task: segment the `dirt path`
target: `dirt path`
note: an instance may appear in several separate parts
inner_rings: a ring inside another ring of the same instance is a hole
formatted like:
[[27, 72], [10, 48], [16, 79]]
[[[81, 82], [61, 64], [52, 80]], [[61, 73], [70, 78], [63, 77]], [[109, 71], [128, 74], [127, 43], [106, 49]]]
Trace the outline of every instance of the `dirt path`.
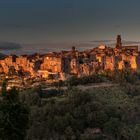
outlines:
[[117, 84], [109, 83], [102, 83], [96, 84], [98, 83], [92, 83], [94, 84], [84, 85], [80, 85], [76, 87], [82, 90], [87, 90], [93, 88], [107, 87], [111, 87]]
[[[95, 83], [84, 85], [79, 85], [75, 87], [77, 88], [84, 91], [89, 89], [96, 88], [107, 87], [111, 87], [117, 85], [117, 84], [106, 82], [102, 83]], [[48, 87], [44, 89], [42, 90], [47, 90], [58, 89], [56, 87]], [[67, 90], [67, 87], [61, 87], [61, 89], [66, 90]]]

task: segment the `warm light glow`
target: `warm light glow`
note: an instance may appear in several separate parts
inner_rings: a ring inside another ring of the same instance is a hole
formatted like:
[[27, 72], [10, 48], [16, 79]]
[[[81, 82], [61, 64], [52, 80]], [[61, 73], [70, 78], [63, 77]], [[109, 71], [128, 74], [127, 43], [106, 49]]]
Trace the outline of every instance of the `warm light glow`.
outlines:
[[118, 69], [121, 70], [123, 69], [123, 62], [122, 61], [118, 63]]
[[101, 49], [105, 49], [105, 45], [101, 45], [97, 48]]
[[131, 62], [130, 60], [131, 66], [132, 69], [137, 69], [137, 65], [135, 57], [132, 57]]
[[100, 56], [98, 56], [96, 57], [99, 62], [101, 63], [102, 61], [102, 57]]

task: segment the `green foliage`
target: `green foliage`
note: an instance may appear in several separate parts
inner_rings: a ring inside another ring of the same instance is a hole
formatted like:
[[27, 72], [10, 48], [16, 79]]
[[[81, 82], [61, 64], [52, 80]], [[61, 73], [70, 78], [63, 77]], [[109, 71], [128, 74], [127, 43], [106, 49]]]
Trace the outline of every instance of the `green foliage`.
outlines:
[[92, 83], [100, 83], [104, 81], [105, 79], [104, 80], [105, 77], [101, 75], [97, 74], [94, 75], [86, 76], [78, 78], [79, 77], [74, 76], [70, 78], [67, 82], [67, 85], [71, 87], [71, 86], [84, 85]]
[[79, 83], [79, 79], [75, 76], [74, 76], [70, 78], [68, 82], [67, 80], [67, 85], [71, 87], [72, 86], [77, 86]]
[[41, 87], [37, 88], [34, 88], [25, 90], [21, 92], [19, 96], [20, 96], [20, 98], [21, 102], [22, 102], [28, 105], [28, 106], [39, 105], [40, 105], [40, 101], [43, 95], [42, 90], [39, 88]]
[[[75, 89], [69, 90], [65, 96], [62, 100], [56, 98], [52, 101], [48, 101], [41, 109], [36, 106], [32, 109], [31, 118], [32, 118], [31, 122], [31, 126], [29, 132], [29, 137], [33, 139], [43, 139], [47, 138], [49, 140], [53, 140], [57, 139], [64, 140], [105, 140], [137, 140], [140, 138], [139, 134], [140, 114], [139, 104], [140, 95], [135, 96], [131, 96], [126, 93], [126, 91], [119, 87], [113, 87], [107, 88], [96, 89], [85, 92], [79, 91], [81, 90]], [[100, 130], [97, 132], [94, 130]], [[90, 131], [86, 130], [90, 129]]]
[[[44, 92], [41, 87], [36, 88], [32, 90], [31, 89], [20, 92], [20, 101], [17, 94], [10, 94], [13, 96], [8, 96], [4, 97], [3, 101], [8, 100], [8, 107], [12, 106], [12, 102], [21, 104], [26, 103], [31, 107], [30, 126], [28, 132], [28, 139], [32, 139], [41, 140], [45, 139], [50, 140], [108, 140], [140, 140], [140, 86], [139, 75], [136, 73], [123, 72], [119, 71], [113, 73], [109, 73], [108, 70], [105, 74], [95, 75], [80, 78], [72, 77], [67, 83], [69, 90], [64, 91], [61, 89], [60, 91], [61, 86], [65, 86], [65, 82], [60, 81], [54, 84], [59, 89], [52, 89]], [[84, 92], [73, 87], [80, 84], [83, 85], [90, 83], [97, 83], [102, 82], [108, 80], [115, 81], [116, 85], [112, 87], [100, 88], [94, 88]], [[16, 130], [8, 130], [14, 133], [19, 134]], [[17, 121], [20, 124], [25, 127], [24, 122]], [[2, 111], [0, 111], [0, 118], [4, 116]], [[13, 90], [12, 93], [18, 93], [17, 91]], [[16, 140], [17, 137], [11, 136]], [[4, 122], [1, 126], [5, 126]], [[4, 133], [1, 128], [0, 131]], [[16, 120], [20, 119], [15, 117]], [[25, 131], [23, 131], [25, 135]], [[20, 112], [17, 113], [20, 114]]]
[[54, 80], [54, 78], [53, 74], [49, 74], [48, 76], [48, 80]]
[[52, 83], [51, 87], [52, 86], [54, 86], [58, 88], [62, 87], [66, 85], [65, 81], [60, 80], [57, 82]]
[[6, 96], [7, 86], [7, 79], [4, 79], [2, 85], [2, 96]]
[[14, 88], [12, 88], [9, 92], [8, 90], [6, 96], [4, 96], [0, 104], [0, 138], [3, 140], [24, 140], [26, 136], [26, 129], [28, 128], [29, 118], [29, 109], [26, 105], [21, 103], [19, 100], [18, 95], [18, 91]]
[[138, 81], [138, 77], [137, 73], [129, 71], [115, 71], [113, 75], [112, 74], [112, 79], [114, 82], [122, 84], [127, 83], [134, 84]]
[[140, 139], [140, 124], [137, 125], [135, 125], [135, 128], [134, 126], [132, 133], [133, 133], [133, 137], [132, 135], [133, 139], [138, 140]]

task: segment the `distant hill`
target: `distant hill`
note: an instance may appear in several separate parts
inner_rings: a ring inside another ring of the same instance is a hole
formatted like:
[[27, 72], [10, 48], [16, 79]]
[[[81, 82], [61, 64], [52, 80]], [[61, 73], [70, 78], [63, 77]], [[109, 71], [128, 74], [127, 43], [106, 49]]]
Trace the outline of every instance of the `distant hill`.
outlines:
[[0, 53], [0, 59], [2, 59], [6, 57], [7, 55]]
[[9, 50], [20, 49], [21, 47], [21, 45], [17, 43], [9, 42], [0, 42], [0, 50]]

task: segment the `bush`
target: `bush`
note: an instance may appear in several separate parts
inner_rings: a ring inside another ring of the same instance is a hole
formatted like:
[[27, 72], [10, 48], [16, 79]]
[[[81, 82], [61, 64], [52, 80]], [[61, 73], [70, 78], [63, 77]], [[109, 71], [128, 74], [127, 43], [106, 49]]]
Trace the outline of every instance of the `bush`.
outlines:
[[79, 77], [74, 76], [70, 79], [67, 81], [67, 85], [71, 87], [71, 86], [84, 85], [92, 83], [100, 83], [104, 81], [104, 77], [101, 75], [96, 74], [94, 75], [86, 76], [78, 78]]
[[[65, 93], [67, 94], [57, 94], [60, 96], [55, 96], [47, 99], [46, 103], [40, 108], [36, 103], [31, 108], [31, 123], [28, 138], [31, 139], [44, 139], [53, 140], [58, 139], [62, 140], [64, 139], [77, 140], [84, 139], [103, 140], [101, 139], [108, 140], [113, 140], [117, 139], [122, 140], [137, 140], [140, 138], [139, 134], [140, 114], [140, 96], [139, 89], [140, 85], [138, 82], [137, 85], [126, 82], [127, 83], [126, 87], [122, 86], [109, 87], [103, 88], [95, 88], [91, 90], [82, 92], [82, 91], [75, 88], [72, 88]], [[51, 94], [56, 93], [52, 89]], [[84, 81], [88, 80], [85, 77]], [[97, 132], [93, 130], [100, 130]]]

